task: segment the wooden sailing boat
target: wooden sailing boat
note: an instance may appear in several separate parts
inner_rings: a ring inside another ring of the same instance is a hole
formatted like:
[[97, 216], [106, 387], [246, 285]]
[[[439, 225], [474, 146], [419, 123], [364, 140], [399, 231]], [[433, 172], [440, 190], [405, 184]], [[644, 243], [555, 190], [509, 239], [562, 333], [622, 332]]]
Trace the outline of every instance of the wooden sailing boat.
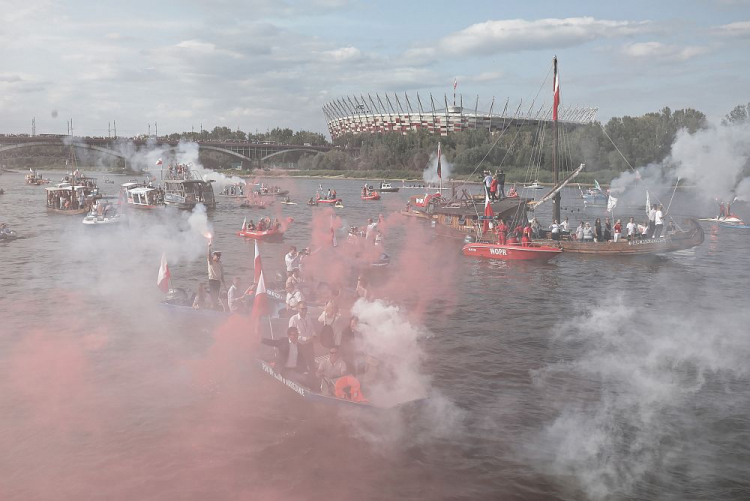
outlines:
[[[667, 231], [660, 238], [638, 239], [622, 239], [617, 242], [611, 241], [594, 243], [578, 241], [572, 234], [561, 240], [537, 240], [537, 242], [549, 245], [557, 245], [566, 253], [605, 255], [615, 256], [620, 255], [634, 255], [655, 254], [687, 249], [700, 245], [704, 240], [704, 232], [697, 220], [690, 218], [683, 218], [679, 223], [675, 221], [676, 230]], [[553, 175], [555, 187], [534, 205], [537, 206], [552, 198], [553, 208], [553, 219], [561, 222], [560, 209], [560, 189], [582, 170], [583, 164], [560, 184], [559, 179], [558, 144], [558, 108], [560, 100], [560, 94], [557, 63], [556, 56], [553, 60], [553, 90], [554, 94], [553, 105]]]

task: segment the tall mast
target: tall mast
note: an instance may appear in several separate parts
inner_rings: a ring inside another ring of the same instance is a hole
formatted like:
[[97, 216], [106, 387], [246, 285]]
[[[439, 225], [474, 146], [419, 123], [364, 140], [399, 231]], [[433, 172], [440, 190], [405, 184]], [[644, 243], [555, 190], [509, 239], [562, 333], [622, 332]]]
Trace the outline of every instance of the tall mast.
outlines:
[[[557, 125], [558, 119], [559, 89], [557, 60], [556, 55], [553, 59], [553, 139], [553, 181], [555, 186], [557, 186], [559, 179], [558, 152], [558, 130]], [[560, 196], [559, 190], [554, 196], [552, 201], [553, 205], [553, 219], [559, 223], [561, 219]]]

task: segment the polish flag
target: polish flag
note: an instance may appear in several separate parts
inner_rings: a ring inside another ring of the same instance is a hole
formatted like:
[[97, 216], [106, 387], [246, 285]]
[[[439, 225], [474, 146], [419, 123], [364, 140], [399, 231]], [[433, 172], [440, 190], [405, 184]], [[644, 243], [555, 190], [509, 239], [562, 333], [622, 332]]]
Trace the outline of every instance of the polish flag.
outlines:
[[437, 174], [439, 179], [441, 179], [442, 178], [441, 173], [442, 175], [441, 162], [441, 144], [439, 141], [438, 145], [437, 156]]
[[483, 228], [482, 230], [484, 236], [489, 230], [490, 218], [494, 217], [494, 212], [492, 208], [488, 194], [486, 194], [484, 216], [486, 217], [483, 221]]
[[[242, 223], [241, 231], [243, 231], [244, 233], [246, 226], [246, 216], [243, 220], [243, 225]], [[256, 240], [256, 244], [257, 246], [257, 242]]]
[[258, 242], [259, 241], [255, 240], [255, 247], [254, 270], [254, 283], [259, 284], [260, 277], [262, 273], [262, 265]]
[[454, 78], [454, 82], [453, 86], [454, 92], [456, 89], [458, 84], [457, 79], [458, 78]]
[[553, 102], [553, 120], [557, 121], [558, 117], [558, 108], [560, 100], [559, 77], [556, 71], [555, 73], [553, 85], [553, 93], [554, 97]]
[[156, 162], [157, 167], [158, 165], [162, 165], [163, 163], [162, 158], [159, 158]]
[[157, 279], [157, 285], [162, 292], [167, 293], [169, 290], [169, 281], [171, 277], [167, 262], [165, 253], [163, 253], [161, 258], [161, 262], [159, 271]]
[[254, 300], [251, 312], [251, 326], [260, 337], [260, 317], [267, 316], [271, 313], [269, 305], [267, 293], [262, 272], [261, 270], [259, 277]]

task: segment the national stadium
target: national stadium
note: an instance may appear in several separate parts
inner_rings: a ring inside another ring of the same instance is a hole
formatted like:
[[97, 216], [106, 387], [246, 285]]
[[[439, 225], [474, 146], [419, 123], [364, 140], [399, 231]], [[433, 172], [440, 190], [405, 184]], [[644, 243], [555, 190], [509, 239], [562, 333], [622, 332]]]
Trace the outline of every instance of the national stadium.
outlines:
[[[537, 125], [541, 122], [552, 122], [552, 106], [521, 103], [510, 105], [508, 99], [503, 103], [495, 103], [494, 97], [488, 106], [480, 108], [478, 95], [472, 106], [465, 106], [461, 97], [458, 106], [453, 96], [453, 105], [449, 105], [448, 96], [444, 95], [443, 101], [436, 102], [431, 93], [428, 99], [420, 97], [419, 93], [411, 98], [406, 93], [401, 97], [397, 94], [386, 94], [382, 97], [376, 93], [374, 99], [371, 94], [338, 98], [324, 105], [323, 110], [331, 138], [335, 139], [345, 134], [378, 133], [398, 132], [405, 135], [412, 131], [426, 130], [433, 134], [444, 136], [454, 132], [476, 129], [487, 129], [491, 132], [501, 131], [513, 125]], [[573, 125], [583, 125], [594, 122], [598, 108], [586, 107], [568, 108], [561, 105], [558, 110], [558, 122]]]

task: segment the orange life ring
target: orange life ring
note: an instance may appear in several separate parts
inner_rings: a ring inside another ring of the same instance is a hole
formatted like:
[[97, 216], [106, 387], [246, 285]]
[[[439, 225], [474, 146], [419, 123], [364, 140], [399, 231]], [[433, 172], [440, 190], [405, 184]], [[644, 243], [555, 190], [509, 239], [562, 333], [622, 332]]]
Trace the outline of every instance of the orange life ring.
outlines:
[[335, 385], [335, 397], [341, 399], [350, 400], [354, 402], [365, 402], [366, 400], [362, 394], [359, 381], [353, 376], [347, 375], [338, 379]]

